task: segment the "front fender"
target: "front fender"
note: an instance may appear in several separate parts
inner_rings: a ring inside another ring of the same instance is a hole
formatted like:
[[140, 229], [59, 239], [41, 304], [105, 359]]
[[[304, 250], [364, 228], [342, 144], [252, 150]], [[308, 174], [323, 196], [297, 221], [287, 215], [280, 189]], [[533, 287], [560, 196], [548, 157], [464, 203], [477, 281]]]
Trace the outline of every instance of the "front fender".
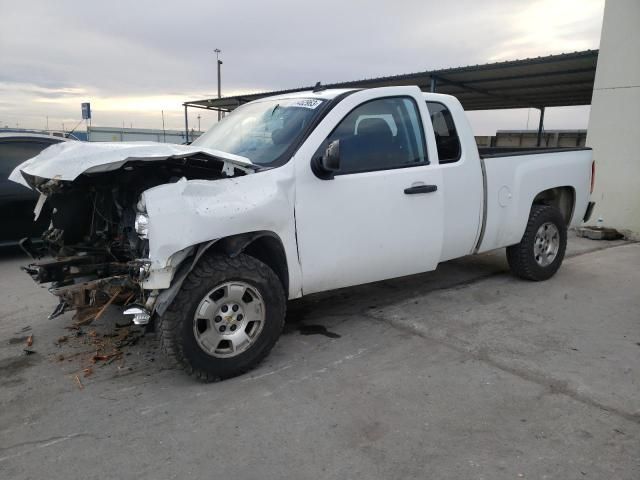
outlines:
[[299, 289], [299, 266], [295, 237], [294, 204], [294, 183], [289, 164], [279, 168], [244, 176], [215, 180], [181, 180], [175, 183], [158, 186], [143, 192], [148, 218], [148, 232], [150, 269], [145, 288], [167, 288], [179, 263], [185, 258], [184, 251], [190, 256], [193, 248], [217, 240], [251, 232], [262, 231], [272, 232], [280, 238], [290, 267], [289, 287]]

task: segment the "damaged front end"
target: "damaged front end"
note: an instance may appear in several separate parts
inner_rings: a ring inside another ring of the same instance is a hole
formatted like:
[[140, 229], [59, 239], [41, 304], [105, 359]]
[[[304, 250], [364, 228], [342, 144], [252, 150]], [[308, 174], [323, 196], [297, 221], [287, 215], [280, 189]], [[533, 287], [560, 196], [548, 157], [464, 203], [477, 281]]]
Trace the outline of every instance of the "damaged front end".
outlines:
[[[148, 241], [139, 237], [135, 230], [136, 205], [140, 195], [145, 188], [153, 185], [141, 180], [140, 173], [134, 168], [127, 172], [110, 172], [106, 174], [84, 175], [72, 182], [33, 179], [34, 185], [46, 198], [52, 208], [52, 222], [42, 236], [42, 244], [37, 247], [27, 242], [21, 242], [22, 246], [33, 258], [54, 257], [27, 265], [24, 269], [38, 284], [51, 283], [50, 292], [60, 298], [60, 303], [49, 318], [57, 316], [68, 310], [77, 310], [76, 319], [88, 321], [99, 316], [105, 307], [111, 304], [122, 305], [134, 302], [144, 302], [144, 291], [139, 287], [145, 271]], [[166, 179], [156, 178], [160, 182]]]
[[59, 304], [49, 316], [50, 320], [70, 310], [77, 310], [74, 319], [84, 323], [99, 317], [109, 304], [126, 305], [132, 302], [139, 302], [144, 300], [144, 293], [140, 286], [141, 273], [145, 267], [136, 268], [145, 262], [135, 260], [129, 261], [103, 263], [104, 258], [97, 257], [92, 255], [79, 255], [70, 257], [63, 257], [52, 260], [33, 263], [22, 268], [38, 283], [51, 283], [49, 291], [60, 299]]
[[236, 166], [231, 168], [227, 162], [196, 152], [188, 156], [147, 159], [120, 159], [116, 168], [92, 169], [79, 174], [73, 179], [45, 178], [30, 174], [29, 170], [20, 170], [24, 181], [42, 194], [36, 210], [47, 200], [52, 210], [52, 219], [49, 227], [42, 235], [42, 244], [35, 245], [28, 241], [21, 242], [22, 247], [33, 259], [41, 259], [22, 268], [39, 284], [50, 284], [49, 291], [60, 298], [60, 302], [49, 318], [53, 318], [71, 310], [76, 310], [74, 318], [78, 323], [87, 323], [100, 317], [109, 305], [128, 306], [124, 313], [133, 315], [133, 320], [138, 324], [147, 324], [153, 312], [157, 291], [144, 290], [142, 286], [148, 274], [150, 265], [144, 199], [143, 192], [158, 185], [174, 183], [182, 179], [214, 180], [247, 173], [249, 169]]

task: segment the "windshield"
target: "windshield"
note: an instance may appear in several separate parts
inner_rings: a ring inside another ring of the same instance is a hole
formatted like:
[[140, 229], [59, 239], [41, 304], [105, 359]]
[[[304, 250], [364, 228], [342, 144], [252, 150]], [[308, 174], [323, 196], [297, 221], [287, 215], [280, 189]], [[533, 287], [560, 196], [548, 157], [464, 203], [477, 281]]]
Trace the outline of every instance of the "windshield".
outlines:
[[238, 108], [192, 143], [194, 145], [215, 149], [246, 157], [254, 164], [266, 165], [275, 161], [296, 141], [318, 112], [323, 100], [311, 98], [296, 98], [292, 99], [267, 100], [247, 104]]

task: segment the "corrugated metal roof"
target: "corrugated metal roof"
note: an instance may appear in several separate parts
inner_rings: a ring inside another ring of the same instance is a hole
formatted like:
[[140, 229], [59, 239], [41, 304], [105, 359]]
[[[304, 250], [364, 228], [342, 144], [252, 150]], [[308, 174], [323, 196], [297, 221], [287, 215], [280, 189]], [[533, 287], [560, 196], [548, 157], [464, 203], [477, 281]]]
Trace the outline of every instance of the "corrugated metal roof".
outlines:
[[[517, 60], [421, 72], [335, 83], [323, 85], [327, 88], [368, 88], [405, 85], [418, 85], [423, 91], [430, 91], [432, 79], [436, 81], [436, 92], [454, 95], [460, 100], [466, 110], [475, 110], [582, 105], [587, 105], [591, 103], [598, 53], [597, 49], [584, 51]], [[264, 97], [313, 89], [312, 86], [299, 88], [185, 102], [185, 106], [198, 108], [232, 110], [244, 103]]]

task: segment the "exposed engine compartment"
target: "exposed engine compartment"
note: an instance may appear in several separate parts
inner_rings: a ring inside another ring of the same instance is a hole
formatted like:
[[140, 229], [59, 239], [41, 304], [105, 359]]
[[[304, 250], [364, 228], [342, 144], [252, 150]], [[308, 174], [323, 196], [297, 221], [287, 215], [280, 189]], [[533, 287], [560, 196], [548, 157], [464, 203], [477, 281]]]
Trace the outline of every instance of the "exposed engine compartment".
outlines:
[[50, 318], [57, 316], [68, 310], [77, 309], [76, 318], [85, 319], [97, 318], [109, 304], [144, 304], [148, 302], [140, 283], [145, 277], [149, 246], [148, 240], [141, 237], [134, 227], [136, 215], [144, 211], [144, 206], [139, 203], [142, 192], [156, 186], [184, 179], [212, 180], [246, 174], [242, 169], [227, 168], [224, 162], [212, 161], [210, 157], [194, 155], [188, 158], [171, 158], [159, 161], [134, 160], [126, 162], [119, 169], [97, 173], [84, 173], [73, 181], [65, 181], [32, 177], [27, 180], [45, 196], [52, 210], [51, 226], [42, 234], [42, 245], [36, 246], [26, 239], [20, 244], [33, 258], [54, 257], [23, 267], [37, 283], [51, 283], [50, 292], [60, 297], [60, 303]]

